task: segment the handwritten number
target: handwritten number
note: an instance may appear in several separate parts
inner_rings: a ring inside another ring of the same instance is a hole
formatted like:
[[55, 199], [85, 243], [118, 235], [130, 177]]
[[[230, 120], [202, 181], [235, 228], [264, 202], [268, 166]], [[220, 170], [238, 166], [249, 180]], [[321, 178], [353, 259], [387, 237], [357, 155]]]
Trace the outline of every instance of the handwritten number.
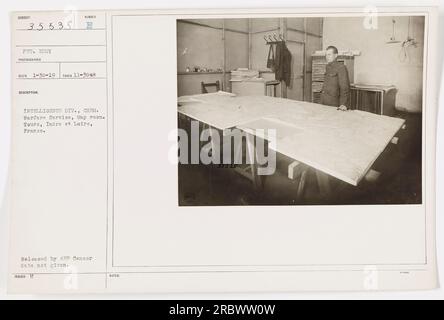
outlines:
[[[65, 25], [62, 21], [58, 21], [57, 23], [50, 22], [48, 25], [48, 29], [46, 30], [56, 30], [54, 29], [62, 30], [66, 28], [67, 29], [72, 29], [72, 20], [70, 20], [65, 23]], [[36, 30], [40, 31], [45, 30], [44, 23], [40, 22], [39, 22], [37, 26], [36, 23], [29, 23], [28, 31], [29, 30]]]

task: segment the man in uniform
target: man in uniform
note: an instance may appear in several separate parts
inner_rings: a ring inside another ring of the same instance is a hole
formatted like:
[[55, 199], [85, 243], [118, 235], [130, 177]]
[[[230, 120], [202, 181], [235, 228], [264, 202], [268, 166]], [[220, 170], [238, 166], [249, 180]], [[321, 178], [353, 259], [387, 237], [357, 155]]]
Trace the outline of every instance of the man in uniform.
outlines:
[[327, 63], [325, 76], [321, 96], [321, 104], [337, 107], [338, 110], [346, 111], [350, 104], [350, 83], [347, 69], [345, 65], [337, 61], [338, 52], [337, 48], [333, 46], [329, 46], [326, 50], [326, 57]]

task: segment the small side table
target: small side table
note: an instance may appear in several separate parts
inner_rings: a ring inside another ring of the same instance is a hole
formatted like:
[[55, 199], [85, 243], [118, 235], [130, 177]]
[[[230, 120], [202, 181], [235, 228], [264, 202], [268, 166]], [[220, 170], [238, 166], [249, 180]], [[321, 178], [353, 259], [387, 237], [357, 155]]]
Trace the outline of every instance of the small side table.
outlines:
[[369, 112], [382, 115], [393, 116], [395, 111], [396, 99], [396, 94], [397, 90], [395, 86], [379, 85], [353, 84], [352, 83], [351, 87], [351, 109], [355, 109]]
[[242, 81], [236, 81], [230, 80], [231, 84], [231, 92], [239, 96], [248, 96], [253, 95], [257, 96], [257, 95], [261, 96], [262, 95], [276, 97], [277, 95], [277, 87], [281, 82], [277, 80], [270, 80], [266, 81], [263, 79], [247, 79]]

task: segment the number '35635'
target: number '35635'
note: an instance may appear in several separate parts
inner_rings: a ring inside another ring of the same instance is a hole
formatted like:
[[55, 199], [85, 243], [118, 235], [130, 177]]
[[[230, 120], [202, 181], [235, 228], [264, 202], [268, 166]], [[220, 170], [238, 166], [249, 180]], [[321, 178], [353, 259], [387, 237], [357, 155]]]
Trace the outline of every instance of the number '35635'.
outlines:
[[40, 31], [45, 30], [54, 30], [71, 29], [72, 27], [72, 21], [68, 21], [64, 22], [60, 21], [58, 22], [52, 23], [35, 23], [33, 22], [29, 24], [28, 30], [36, 30]]

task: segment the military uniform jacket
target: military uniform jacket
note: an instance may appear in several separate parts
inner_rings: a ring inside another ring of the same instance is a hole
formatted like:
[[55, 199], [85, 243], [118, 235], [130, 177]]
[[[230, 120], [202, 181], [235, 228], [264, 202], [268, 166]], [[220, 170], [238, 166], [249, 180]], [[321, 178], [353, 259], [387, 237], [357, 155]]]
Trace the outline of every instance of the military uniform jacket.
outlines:
[[340, 62], [334, 61], [326, 65], [326, 71], [322, 90], [321, 99], [321, 103], [327, 105], [334, 106], [339, 107], [337, 106], [344, 105], [350, 108], [350, 85], [348, 73], [346, 66]]

